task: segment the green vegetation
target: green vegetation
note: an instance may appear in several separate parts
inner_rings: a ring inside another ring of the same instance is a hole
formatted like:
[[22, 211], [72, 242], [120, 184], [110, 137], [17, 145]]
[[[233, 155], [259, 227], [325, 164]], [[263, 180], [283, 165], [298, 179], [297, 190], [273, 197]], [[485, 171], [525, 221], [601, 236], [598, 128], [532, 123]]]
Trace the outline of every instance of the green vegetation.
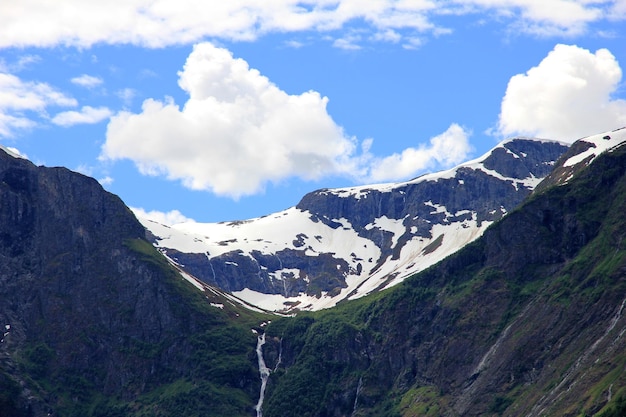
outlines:
[[[28, 341], [15, 356], [28, 378], [30, 387], [55, 401], [51, 404], [59, 415], [70, 417], [88, 417], [207, 416], [249, 416], [258, 397], [260, 383], [255, 350], [257, 337], [251, 330], [274, 316], [257, 313], [231, 303], [218, 292], [200, 291], [183, 278], [151, 244], [142, 239], [127, 239], [124, 244], [144, 267], [149, 269], [150, 278], [161, 281], [153, 288], [159, 288], [173, 316], [169, 319], [183, 324], [170, 328], [165, 326], [161, 337], [156, 339], [136, 334], [119, 333], [105, 348], [93, 339], [94, 335], [101, 334], [108, 338], [108, 329], [94, 329], [89, 335], [83, 330], [74, 334], [76, 347], [87, 346], [91, 349], [114, 349], [107, 355], [113, 355], [124, 364], [122, 372], [129, 372], [124, 386], [112, 391], [105, 383], [111, 371], [98, 362], [88, 369], [73, 366], [71, 362], [89, 360], [76, 351], [73, 358], [59, 357], [58, 348], [42, 340]], [[19, 388], [8, 379], [0, 378], [0, 415], [20, 416], [12, 392]], [[104, 303], [113, 320], [123, 323], [135, 320], [133, 306]], [[70, 364], [58, 366], [59, 360]], [[102, 281], [107, 282], [108, 278], [104, 274]], [[223, 306], [218, 308], [210, 304]]]
[[[42, 330], [17, 347], [12, 359], [29, 389], [64, 417], [225, 416], [251, 416], [259, 393], [255, 330], [267, 320], [265, 357], [269, 367], [277, 369], [270, 374], [263, 414], [268, 417], [344, 415], [402, 417], [449, 415], [527, 415], [536, 404], [545, 414], [610, 417], [626, 415], [626, 348], [623, 305], [626, 292], [626, 175], [626, 149], [602, 157], [568, 184], [545, 189], [487, 230], [484, 237], [434, 266], [385, 291], [338, 305], [332, 309], [280, 318], [240, 308], [216, 291], [198, 291], [146, 240], [129, 238], [109, 252], [119, 253], [120, 263], [110, 267], [104, 261], [91, 270], [88, 284], [100, 284], [93, 294], [83, 288], [79, 294], [98, 302], [97, 319], [83, 323], [85, 306], [67, 302], [65, 279], [74, 279], [65, 263], [77, 260], [72, 252], [61, 251], [46, 263], [44, 280], [56, 284], [54, 297], [43, 300], [77, 323], [35, 323]], [[21, 416], [20, 385], [6, 369], [0, 369], [0, 415]], [[141, 292], [131, 287], [141, 281]], [[125, 270], [121, 278], [116, 268]]]
[[[471, 384], [483, 384], [481, 372], [471, 375], [481, 360], [492, 360], [486, 353], [490, 348], [501, 346], [493, 360], [505, 355], [506, 361], [500, 365], [503, 378], [483, 387], [482, 394], [461, 407], [470, 407], [471, 414], [518, 415], [535, 403], [577, 379], [575, 394], [568, 394], [567, 400], [554, 400], [545, 405], [552, 415], [591, 415], [606, 404], [608, 392], [620, 393], [626, 388], [625, 363], [621, 354], [604, 354], [601, 346], [617, 337], [617, 330], [602, 336], [626, 293], [626, 224], [623, 217], [626, 212], [625, 150], [598, 159], [591, 170], [582, 172], [568, 184], [544, 190], [487, 231], [485, 238], [471, 244], [449, 258], [389, 290], [340, 305], [333, 309], [276, 320], [267, 329], [290, 353], [291, 361], [271, 376], [264, 416], [316, 416], [336, 413], [364, 416], [424, 416], [450, 413], [458, 395]], [[621, 397], [602, 409], [601, 417], [625, 415]], [[512, 230], [521, 234], [510, 243]], [[363, 385], [357, 399], [356, 394], [360, 379]], [[577, 366], [587, 366], [582, 374]]]
[[437, 417], [443, 415], [443, 412], [446, 408], [445, 401], [441, 396], [440, 392], [436, 387], [430, 386], [423, 386], [425, 387], [412, 388], [403, 395], [398, 408], [400, 414], [404, 417]]
[[626, 397], [621, 396], [603, 411], [597, 414], [596, 413], [596, 417], [622, 417], [626, 415]]

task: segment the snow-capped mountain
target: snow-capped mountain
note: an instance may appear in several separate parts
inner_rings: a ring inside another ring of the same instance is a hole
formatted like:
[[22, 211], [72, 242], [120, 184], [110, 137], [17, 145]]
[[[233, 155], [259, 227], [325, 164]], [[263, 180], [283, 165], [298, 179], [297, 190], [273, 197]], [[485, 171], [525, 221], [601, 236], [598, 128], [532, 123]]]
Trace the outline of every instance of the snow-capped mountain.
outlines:
[[554, 167], [555, 162], [568, 148], [566, 144], [545, 140], [517, 138], [503, 142], [481, 157], [446, 171], [425, 175], [407, 182], [334, 189], [322, 189], [306, 195], [296, 207], [256, 219], [219, 223], [184, 223], [168, 226], [144, 219], [140, 219], [152, 235], [155, 246], [182, 269], [197, 278], [228, 291], [247, 302], [267, 310], [287, 312], [295, 310], [315, 310], [330, 307], [345, 299], [353, 299], [396, 284], [407, 277], [436, 263], [480, 236], [486, 228], [520, 203]]
[[582, 138], [573, 143], [572, 145], [555, 166], [547, 179], [541, 185], [538, 190], [547, 188], [552, 185], [558, 185], [566, 183], [578, 172], [590, 164], [598, 156], [604, 152], [610, 152], [622, 145], [626, 142], [626, 128], [623, 127], [615, 130]]

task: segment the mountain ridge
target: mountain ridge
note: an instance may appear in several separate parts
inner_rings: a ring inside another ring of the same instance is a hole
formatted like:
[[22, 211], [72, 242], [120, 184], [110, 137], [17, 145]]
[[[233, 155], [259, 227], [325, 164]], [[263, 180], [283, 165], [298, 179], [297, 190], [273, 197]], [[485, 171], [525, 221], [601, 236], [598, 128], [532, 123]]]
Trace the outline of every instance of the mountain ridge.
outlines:
[[[626, 367], [626, 314], [626, 251], [621, 243], [626, 233], [626, 147], [624, 143], [580, 168], [567, 182], [543, 189], [485, 231], [483, 235], [443, 261], [415, 275], [390, 290], [327, 310], [299, 314], [295, 321], [275, 320], [268, 328], [267, 357], [282, 364], [269, 381], [266, 415], [297, 416], [347, 415], [372, 416], [459, 416], [502, 415], [506, 416], [577, 415], [617, 416], [626, 411]], [[291, 397], [289, 411], [279, 405]]]
[[[153, 409], [153, 415], [171, 415], [195, 408], [204, 415], [211, 405], [194, 400], [193, 396], [211, 401], [222, 398], [224, 402], [213, 407], [212, 415], [244, 415], [259, 391], [254, 359], [256, 336], [249, 331], [267, 317], [239, 306], [216, 291], [198, 291], [173, 269], [145, 238], [145, 229], [118, 197], [103, 190], [96, 180], [63, 168], [38, 167], [28, 161], [0, 151], [0, 324], [4, 328], [0, 343], [0, 388], [0, 416], [42, 416], [129, 415]], [[155, 409], [151, 405], [159, 392], [164, 396]], [[178, 402], [186, 395], [185, 407]], [[204, 374], [203, 368], [210, 368], [212, 373]]]
[[140, 219], [153, 236], [155, 245], [188, 272], [206, 282], [231, 292], [241, 298], [264, 309], [284, 312], [331, 307], [341, 300], [356, 298], [401, 282], [405, 277], [439, 261], [480, 235], [488, 225], [516, 206], [550, 170], [567, 146], [555, 141], [519, 138], [506, 140], [481, 157], [445, 171], [425, 175], [403, 183], [371, 185], [334, 189], [322, 189], [306, 194], [295, 207], [256, 219], [215, 224], [189, 223], [165, 226], [144, 219]]
[[[626, 231], [626, 130], [586, 138], [579, 150], [592, 153], [576, 160], [575, 169], [563, 176], [557, 170], [569, 166], [573, 153], [561, 155], [547, 179], [548, 186], [538, 188], [462, 249], [392, 287], [318, 311], [301, 311], [294, 317], [277, 317], [242, 307], [233, 296], [200, 281], [165, 256], [144, 237], [149, 234], [118, 197], [106, 192], [95, 180], [62, 168], [44, 168], [0, 151], [0, 325], [5, 325], [0, 342], [0, 414], [13, 417], [192, 416], [336, 416], [472, 416], [476, 415], [533, 416], [548, 415], [614, 417], [626, 413], [626, 298], [626, 248], [622, 247]], [[325, 221], [334, 221], [330, 217], [314, 223], [334, 231]], [[442, 219], [444, 211], [432, 210]]]

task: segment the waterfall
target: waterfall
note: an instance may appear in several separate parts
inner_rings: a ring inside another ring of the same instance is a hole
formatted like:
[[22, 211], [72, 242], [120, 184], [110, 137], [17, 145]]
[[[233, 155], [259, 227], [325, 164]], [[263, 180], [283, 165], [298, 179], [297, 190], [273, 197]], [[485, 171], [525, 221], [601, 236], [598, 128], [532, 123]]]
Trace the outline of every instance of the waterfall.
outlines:
[[273, 371], [274, 372], [276, 372], [279, 366], [282, 362], [282, 338], [280, 339], [279, 350], [279, 355]]
[[353, 416], [355, 413], [357, 409], [358, 403], [358, 398], [360, 394], [360, 392], [362, 388], [362, 377], [360, 377], [358, 382], [355, 399], [353, 407], [353, 411], [351, 415]]
[[255, 407], [257, 417], [262, 417], [262, 406], [263, 404], [266, 385], [269, 377], [270, 371], [268, 367], [266, 366], [263, 355], [262, 347], [265, 343], [265, 333], [258, 336], [257, 341], [256, 351], [258, 360], [259, 371], [261, 380], [261, 385], [258, 403]]

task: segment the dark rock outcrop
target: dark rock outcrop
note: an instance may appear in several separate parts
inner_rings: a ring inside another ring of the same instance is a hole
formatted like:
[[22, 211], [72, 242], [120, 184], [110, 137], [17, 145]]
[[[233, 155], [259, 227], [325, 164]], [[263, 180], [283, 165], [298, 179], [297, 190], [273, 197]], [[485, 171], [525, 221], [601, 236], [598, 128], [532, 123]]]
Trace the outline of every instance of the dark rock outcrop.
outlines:
[[[229, 327], [224, 311], [210, 307], [198, 291], [189, 287], [144, 238], [145, 230], [119, 198], [107, 192], [93, 179], [62, 168], [37, 167], [27, 160], [13, 158], [0, 150], [0, 305], [0, 325], [6, 330], [0, 346], [0, 381], [12, 387], [20, 387], [21, 393], [11, 407], [28, 415], [44, 416], [71, 409], [85, 412], [98, 394], [124, 403], [183, 377], [192, 378], [199, 362], [192, 359], [195, 338], [218, 324]], [[254, 339], [247, 330], [248, 351], [242, 354], [249, 368], [234, 376], [237, 386], [252, 402], [257, 389], [254, 358]]]
[[[369, 416], [403, 416], [426, 415], [451, 416], [503, 415], [507, 416], [592, 415], [603, 409], [619, 406], [626, 384], [626, 338], [626, 250], [623, 244], [626, 233], [626, 146], [622, 147], [603, 155], [566, 184], [546, 188], [488, 229], [483, 236], [449, 258], [369, 301], [359, 300], [316, 315], [274, 322], [268, 329], [268, 358], [282, 354], [280, 365], [270, 381], [265, 416], [304, 416], [352, 415]], [[287, 411], [279, 405], [288, 398], [298, 398]]]
[[[497, 220], [513, 209], [531, 193], [535, 185], [552, 170], [555, 162], [568, 147], [562, 143], [529, 139], [512, 139], [493, 149], [482, 161], [462, 165], [448, 172], [433, 174], [402, 183], [385, 186], [376, 185], [342, 189], [321, 189], [305, 195], [296, 207], [308, 216], [313, 223], [322, 223], [335, 230], [345, 228], [379, 249], [377, 259], [361, 259], [353, 252], [349, 258], [342, 258], [330, 243], [323, 251], [313, 253], [307, 249], [306, 239], [313, 239], [306, 230], [293, 230], [287, 246], [270, 252], [246, 251], [247, 243], [228, 242], [228, 252], [217, 255], [209, 253], [188, 253], [159, 242], [159, 246], [184, 269], [208, 283], [228, 291], [240, 291], [247, 288], [264, 294], [280, 294], [286, 297], [295, 297], [302, 293], [319, 297], [322, 293], [335, 298], [347, 285], [348, 278], [362, 282], [375, 276], [377, 288], [384, 288], [391, 279], [408, 276], [407, 265], [430, 264], [418, 255], [415, 260], [400, 259], [402, 251], [411, 240], [431, 241], [431, 245], [424, 248], [420, 255], [428, 254], [438, 248], [444, 238], [440, 230], [436, 236], [433, 231], [435, 226], [444, 225], [469, 229], [478, 228]], [[400, 222], [400, 236], [376, 223]], [[385, 277], [376, 275], [387, 263], [397, 270]], [[276, 227], [283, 229], [281, 222], [290, 222], [289, 216], [276, 216]], [[245, 222], [235, 223], [234, 227], [245, 227]], [[459, 247], [466, 243], [465, 236], [459, 241]]]

